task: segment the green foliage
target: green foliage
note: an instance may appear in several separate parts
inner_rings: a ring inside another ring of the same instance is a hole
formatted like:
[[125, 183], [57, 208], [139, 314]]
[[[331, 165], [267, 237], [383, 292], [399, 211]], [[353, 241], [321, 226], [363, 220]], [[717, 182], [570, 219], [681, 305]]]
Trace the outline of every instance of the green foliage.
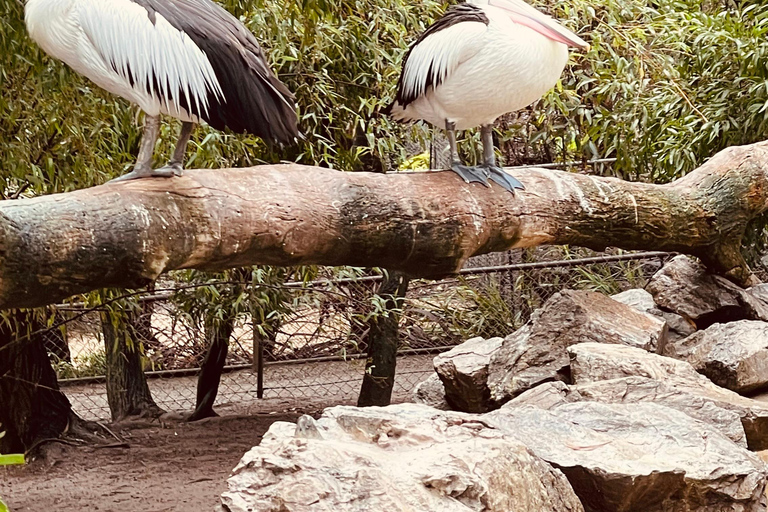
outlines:
[[[13, 465], [20, 465], [25, 463], [25, 458], [24, 454], [0, 454], [0, 466]], [[4, 509], [3, 507], [7, 507], [0, 497], [0, 512], [6, 511], [7, 512], [7, 508]], [[5, 436], [5, 431], [0, 430], [0, 439]], [[0, 424], [0, 428], [3, 426]]]
[[60, 360], [52, 363], [54, 369], [59, 379], [66, 379], [88, 377], [101, 376], [106, 375], [107, 367], [106, 355], [103, 348], [72, 358], [72, 362]]
[[217, 327], [245, 315], [250, 315], [255, 327], [265, 336], [269, 336], [279, 325], [283, 314], [288, 313], [295, 299], [282, 285], [288, 277], [297, 274], [296, 279], [309, 278], [314, 271], [310, 266], [297, 269], [287, 269], [282, 267], [256, 266], [251, 268], [241, 268], [220, 272], [183, 271], [173, 274], [183, 286], [170, 298], [178, 311], [189, 319], [193, 325]]
[[9, 512], [9, 510], [7, 506], [2, 500], [0, 497], [0, 512]]
[[567, 159], [618, 157], [612, 172], [623, 178], [666, 182], [687, 173], [717, 151], [727, 146], [749, 143], [768, 138], [768, 37], [768, 5], [728, 2], [728, 8], [718, 2], [687, 0], [570, 0], [566, 2], [547, 1], [555, 15], [580, 32], [591, 45], [590, 51], [572, 59], [574, 63], [563, 76], [562, 89], [548, 94], [535, 113], [535, 123], [540, 129], [532, 133], [530, 143], [555, 144], [558, 154]]

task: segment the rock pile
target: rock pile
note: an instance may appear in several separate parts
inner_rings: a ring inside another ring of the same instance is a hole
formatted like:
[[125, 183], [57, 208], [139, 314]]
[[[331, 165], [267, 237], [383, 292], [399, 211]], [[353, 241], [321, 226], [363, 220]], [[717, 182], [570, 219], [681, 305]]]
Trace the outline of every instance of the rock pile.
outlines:
[[768, 389], [768, 285], [744, 290], [708, 272], [692, 258], [679, 255], [655, 275], [645, 290], [630, 290], [610, 298], [594, 292], [565, 290], [551, 298], [524, 327], [504, 338], [473, 339], [434, 358], [435, 373], [415, 390], [415, 404], [365, 409], [338, 407], [328, 409], [316, 423], [308, 416], [295, 424], [277, 423], [236, 467], [221, 505], [231, 511], [555, 511], [619, 512], [766, 511], [765, 483], [768, 469], [755, 451], [768, 450], [768, 401], [744, 395]]

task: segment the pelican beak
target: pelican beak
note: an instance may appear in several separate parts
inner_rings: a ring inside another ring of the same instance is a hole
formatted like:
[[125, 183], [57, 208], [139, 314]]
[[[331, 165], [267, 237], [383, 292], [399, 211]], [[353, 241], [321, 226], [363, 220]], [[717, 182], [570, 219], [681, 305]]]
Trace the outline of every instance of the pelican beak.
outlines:
[[585, 50], [589, 49], [589, 44], [575, 34], [564, 27], [548, 16], [542, 13], [522, 0], [489, 0], [489, 5], [507, 11], [514, 22], [528, 27], [553, 40], [564, 44], [568, 46]]

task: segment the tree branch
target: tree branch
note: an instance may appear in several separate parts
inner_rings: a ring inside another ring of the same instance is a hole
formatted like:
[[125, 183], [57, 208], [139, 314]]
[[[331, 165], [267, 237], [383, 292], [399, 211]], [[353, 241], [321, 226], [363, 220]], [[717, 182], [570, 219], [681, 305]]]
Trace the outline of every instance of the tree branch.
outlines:
[[698, 256], [712, 269], [745, 286], [755, 281], [741, 254], [740, 243], [748, 222], [768, 209], [768, 142], [726, 149], [686, 177], [666, 185], [652, 185], [550, 170], [530, 169], [512, 171], [527, 187], [513, 196], [499, 188], [464, 183], [452, 172], [395, 174], [347, 173], [300, 165], [267, 165], [244, 169], [186, 171], [184, 177], [111, 183], [79, 191], [0, 203], [0, 308], [38, 306], [101, 287], [142, 287], [167, 271], [184, 268], [216, 269], [257, 264], [288, 265], [307, 264], [377, 266], [403, 271], [413, 277], [437, 277], [456, 272], [470, 256], [512, 248], [551, 244], [571, 244], [600, 250], [606, 247], [678, 251]]

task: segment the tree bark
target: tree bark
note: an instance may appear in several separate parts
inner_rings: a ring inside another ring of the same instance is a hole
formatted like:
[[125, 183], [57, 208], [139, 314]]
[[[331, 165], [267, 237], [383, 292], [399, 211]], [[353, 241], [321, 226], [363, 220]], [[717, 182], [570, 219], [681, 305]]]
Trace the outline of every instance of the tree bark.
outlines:
[[206, 320], [205, 327], [206, 337], [210, 344], [205, 358], [202, 364], [197, 384], [196, 406], [188, 421], [194, 421], [217, 415], [213, 409], [213, 405], [217, 395], [222, 373], [228, 352], [229, 341], [234, 329], [235, 317], [228, 317], [215, 322], [210, 320]]
[[106, 312], [101, 312], [102, 329], [104, 337], [107, 369], [106, 374], [106, 385], [108, 402], [113, 421], [117, 421], [130, 416], [145, 416], [154, 417], [165, 412], [156, 405], [151, 395], [143, 369], [141, 357], [142, 353], [141, 339], [138, 335], [139, 328], [134, 327], [141, 321], [135, 314], [127, 313], [127, 319], [113, 323], [113, 314]]
[[214, 270], [255, 264], [286, 265], [306, 264], [376, 266], [401, 271], [412, 277], [440, 277], [456, 272], [471, 255], [546, 244], [570, 244], [601, 250], [607, 247], [677, 251], [698, 256], [713, 270], [743, 285], [756, 282], [739, 250], [747, 222], [768, 210], [768, 142], [723, 150], [697, 170], [670, 184], [656, 185], [542, 169], [518, 169], [511, 172], [527, 186], [513, 196], [497, 186], [464, 183], [452, 172], [378, 174], [344, 172], [298, 165], [267, 165], [244, 169], [186, 171], [182, 178], [125, 181], [52, 196], [0, 202], [0, 308], [38, 306], [101, 287], [139, 288], [169, 270], [185, 268]]
[[72, 414], [70, 402], [59, 389], [56, 376], [44, 347], [42, 334], [34, 334], [26, 339], [24, 335], [38, 331], [46, 326], [33, 312], [21, 311], [13, 311], [10, 324], [3, 322], [0, 326], [0, 424], [0, 431], [5, 431], [6, 435], [0, 439], [0, 453], [26, 452], [40, 440], [59, 437], [66, 429]]
[[358, 400], [358, 406], [385, 406], [390, 404], [396, 371], [396, 357], [398, 345], [398, 331], [399, 315], [398, 310], [402, 308], [403, 299], [406, 295], [409, 279], [405, 274], [398, 272], [389, 272], [379, 290], [378, 294], [385, 298], [386, 310], [386, 316], [379, 314], [371, 319], [367, 338], [368, 356], [360, 393]]

